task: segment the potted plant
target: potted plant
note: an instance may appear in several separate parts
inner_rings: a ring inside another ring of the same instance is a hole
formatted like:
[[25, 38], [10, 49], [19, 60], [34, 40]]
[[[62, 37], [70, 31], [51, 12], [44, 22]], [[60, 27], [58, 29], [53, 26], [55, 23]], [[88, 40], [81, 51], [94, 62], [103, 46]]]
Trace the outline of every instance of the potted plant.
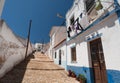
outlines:
[[86, 78], [83, 74], [79, 74], [77, 77], [77, 80], [81, 82], [79, 83], [86, 83]]
[[75, 77], [76, 77], [75, 72], [70, 70], [68, 70], [68, 76]]
[[73, 71], [72, 70], [71, 77], [74, 77], [75, 79], [76, 75], [74, 71]]

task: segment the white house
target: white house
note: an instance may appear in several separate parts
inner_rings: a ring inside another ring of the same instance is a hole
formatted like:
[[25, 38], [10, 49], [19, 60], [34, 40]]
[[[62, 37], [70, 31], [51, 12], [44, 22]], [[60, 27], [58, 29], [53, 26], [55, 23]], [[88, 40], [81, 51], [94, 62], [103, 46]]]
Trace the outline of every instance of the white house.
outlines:
[[84, 74], [87, 79], [87, 83], [119, 83], [120, 81], [120, 51], [119, 53], [120, 47], [120, 37], [119, 39], [120, 33], [120, 6], [118, 3], [119, 0], [74, 0], [73, 6], [71, 8], [67, 13], [66, 16], [66, 23], [68, 36], [67, 39], [67, 53], [67, 70], [71, 70], [75, 72], [78, 76], [78, 74]]
[[56, 31], [60, 28], [56, 27], [52, 27], [52, 29], [51, 29], [49, 34], [50, 38], [50, 42], [49, 53], [49, 57], [53, 59], [54, 55], [53, 57], [54, 53], [54, 49], [55, 39], [55, 35]]
[[66, 27], [62, 26], [54, 26], [54, 28], [53, 26], [51, 30], [52, 34], [50, 37], [53, 42], [51, 42], [51, 45], [53, 45], [49, 47], [52, 47], [52, 57], [54, 61], [54, 63], [55, 63], [65, 68], [66, 70], [66, 38], [67, 36], [66, 31]]
[[44, 46], [45, 55], [47, 55], [48, 57], [49, 53], [50, 43], [46, 43]]

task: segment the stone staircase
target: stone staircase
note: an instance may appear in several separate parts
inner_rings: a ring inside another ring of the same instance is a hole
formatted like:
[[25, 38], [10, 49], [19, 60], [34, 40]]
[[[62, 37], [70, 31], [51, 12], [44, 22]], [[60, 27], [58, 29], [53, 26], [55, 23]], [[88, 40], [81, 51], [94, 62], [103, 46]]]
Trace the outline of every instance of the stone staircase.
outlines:
[[74, 78], [68, 77], [67, 72], [64, 70], [65, 69], [53, 63], [53, 59], [52, 61], [48, 56], [45, 56], [45, 55], [38, 52], [37, 52], [35, 53], [33, 54], [35, 55], [31, 55], [25, 59], [25, 60], [15, 67], [13, 67], [15, 68], [4, 76], [4, 77], [0, 79], [0, 83], [80, 83], [74, 79], [76, 78]]

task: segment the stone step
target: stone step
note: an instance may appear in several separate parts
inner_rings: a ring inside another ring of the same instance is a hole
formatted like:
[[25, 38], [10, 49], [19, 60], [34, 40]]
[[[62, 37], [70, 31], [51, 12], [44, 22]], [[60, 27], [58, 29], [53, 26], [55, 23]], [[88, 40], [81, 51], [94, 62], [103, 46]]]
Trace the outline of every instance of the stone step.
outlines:
[[[51, 58], [46, 57], [47, 58], [43, 57], [37, 57], [33, 58], [30, 59], [49, 59]], [[52, 60], [53, 59], [51, 59], [51, 60]]]
[[39, 52], [35, 52], [34, 55], [39, 56], [47, 56]]
[[0, 83], [80, 83], [74, 79], [76, 78], [74, 78], [68, 77], [66, 72], [64, 71], [47, 71], [35, 70], [37, 71], [33, 70], [27, 70], [15, 69], [13, 70], [7, 74], [4, 78], [0, 79]]
[[33, 55], [31, 55], [26, 58], [26, 59], [16, 66], [2, 78], [0, 79], [0, 83], [80, 83], [74, 79], [76, 78], [72, 78], [68, 76], [66, 70], [65, 72], [64, 68], [60, 67], [60, 66], [53, 63], [53, 59], [52, 61], [48, 56], [45, 56], [37, 52]]
[[31, 59], [28, 61], [32, 61], [43, 62], [55, 62], [53, 60], [47, 59]]
[[40, 56], [36, 55], [32, 55], [30, 56], [29, 56], [25, 59], [27, 60], [31, 60], [29, 59], [33, 60], [36, 59], [34, 60], [39, 60], [37, 59], [44, 61], [42, 60], [48, 61], [46, 60], [50, 61], [48, 60], [52, 61], [52, 59], [51, 59], [47, 56]]
[[31, 57], [34, 58], [50, 58], [47, 56], [41, 56], [31, 55], [30, 59]]
[[[43, 70], [63, 70], [65, 69], [55, 64], [47, 62], [45, 64], [45, 62], [31, 61], [29, 62], [24, 62], [20, 64], [17, 66], [16, 67], [16, 68], [25, 69], [30, 69]], [[22, 66], [22, 67], [21, 68], [21, 66]]]

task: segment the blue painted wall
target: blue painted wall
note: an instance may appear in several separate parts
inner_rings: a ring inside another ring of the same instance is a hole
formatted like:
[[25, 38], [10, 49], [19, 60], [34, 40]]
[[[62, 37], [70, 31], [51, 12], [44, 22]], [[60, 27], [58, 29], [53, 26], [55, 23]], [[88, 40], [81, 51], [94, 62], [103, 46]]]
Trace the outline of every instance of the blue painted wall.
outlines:
[[[84, 67], [82, 67], [70, 66], [68, 64], [67, 69], [67, 70], [71, 70], [75, 72], [76, 75], [80, 74], [84, 74], [87, 79], [87, 83], [94, 83], [93, 73], [92, 72], [92, 68]], [[108, 83], [120, 83], [120, 71], [116, 70], [113, 70], [107, 69], [107, 73]]]
[[93, 76], [91, 72], [92, 72], [92, 69], [91, 68], [83, 67], [71, 66], [67, 66], [67, 70], [71, 70], [74, 71], [77, 76], [80, 74], [84, 74], [84, 75], [87, 79], [87, 83], [93, 83]]
[[116, 70], [107, 70], [108, 82], [109, 83], [120, 83], [120, 71]]

